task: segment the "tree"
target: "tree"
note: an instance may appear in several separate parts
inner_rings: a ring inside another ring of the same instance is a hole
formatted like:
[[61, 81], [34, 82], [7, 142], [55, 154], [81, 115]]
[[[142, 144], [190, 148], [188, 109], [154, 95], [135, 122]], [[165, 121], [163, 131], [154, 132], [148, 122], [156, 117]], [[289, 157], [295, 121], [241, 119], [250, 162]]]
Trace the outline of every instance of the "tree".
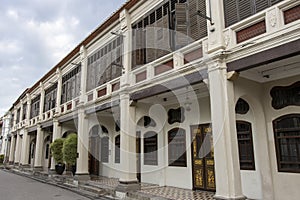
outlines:
[[61, 163], [62, 165], [63, 163], [63, 152], [62, 152], [64, 141], [66, 139], [60, 138], [58, 138], [54, 140], [55, 141], [51, 143], [50, 147], [52, 155], [57, 164]]
[[66, 163], [70, 165], [74, 165], [76, 164], [77, 154], [77, 135], [74, 133], [73, 133], [69, 135], [68, 136], [64, 142], [63, 145], [63, 150], [62, 148], [63, 155], [63, 159]]

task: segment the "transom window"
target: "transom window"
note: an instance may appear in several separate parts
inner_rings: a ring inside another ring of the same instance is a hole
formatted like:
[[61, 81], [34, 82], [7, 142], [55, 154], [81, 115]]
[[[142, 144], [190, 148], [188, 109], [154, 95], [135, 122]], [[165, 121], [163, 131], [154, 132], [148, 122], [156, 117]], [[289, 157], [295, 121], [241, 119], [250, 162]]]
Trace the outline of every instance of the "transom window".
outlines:
[[239, 154], [240, 168], [242, 170], [255, 170], [255, 163], [253, 149], [252, 132], [251, 123], [243, 121], [237, 121], [236, 124], [237, 133], [238, 145]]
[[295, 172], [300, 173], [300, 114], [289, 114], [291, 115], [286, 115], [279, 118], [273, 121], [274, 134], [277, 157], [278, 170], [281, 172]]
[[154, 132], [149, 132], [144, 135], [144, 165], [157, 165], [158, 163], [158, 154], [157, 150], [158, 144], [157, 134]]
[[168, 157], [169, 165], [170, 166], [186, 167], [187, 166], [186, 155], [186, 133], [184, 129], [178, 128], [174, 128], [168, 132], [168, 151], [169, 159]]

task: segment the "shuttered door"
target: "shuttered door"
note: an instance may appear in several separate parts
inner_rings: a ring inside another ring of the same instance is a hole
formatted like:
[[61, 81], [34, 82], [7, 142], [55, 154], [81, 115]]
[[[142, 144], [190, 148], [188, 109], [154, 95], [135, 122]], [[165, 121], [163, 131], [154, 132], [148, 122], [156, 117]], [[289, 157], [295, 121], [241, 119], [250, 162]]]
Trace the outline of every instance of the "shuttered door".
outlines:
[[237, 6], [236, 0], [224, 0], [224, 5], [225, 21], [226, 27], [227, 27], [239, 21], [238, 19]]
[[177, 3], [175, 6], [175, 32], [175, 48], [178, 49], [188, 44], [189, 40], [188, 39], [188, 19], [187, 4], [185, 3]]
[[105, 82], [109, 82], [111, 79], [111, 71], [112, 57], [111, 50], [107, 55], [107, 63], [105, 73]]
[[197, 11], [199, 11], [203, 14], [206, 15], [206, 1], [204, 0], [189, 0], [188, 2], [188, 6], [189, 20], [190, 28], [189, 32], [190, 36], [193, 40], [198, 40], [202, 38], [207, 36], [207, 20], [197, 15]]
[[156, 43], [155, 41], [156, 55], [156, 59], [168, 54], [169, 53], [171, 52], [170, 44], [170, 40], [169, 23], [169, 19], [167, 14], [166, 16], [164, 16], [159, 20], [156, 23], [155, 35]]

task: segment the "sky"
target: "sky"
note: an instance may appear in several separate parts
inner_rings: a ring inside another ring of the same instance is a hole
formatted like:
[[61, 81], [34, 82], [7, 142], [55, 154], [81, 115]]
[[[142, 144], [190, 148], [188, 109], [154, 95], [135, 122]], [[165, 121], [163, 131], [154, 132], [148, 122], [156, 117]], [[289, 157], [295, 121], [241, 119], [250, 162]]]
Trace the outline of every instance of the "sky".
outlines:
[[0, 0], [0, 117], [6, 112], [23, 92], [27, 88], [33, 86], [37, 81], [60, 61], [74, 48], [113, 13], [124, 4], [126, 0]]

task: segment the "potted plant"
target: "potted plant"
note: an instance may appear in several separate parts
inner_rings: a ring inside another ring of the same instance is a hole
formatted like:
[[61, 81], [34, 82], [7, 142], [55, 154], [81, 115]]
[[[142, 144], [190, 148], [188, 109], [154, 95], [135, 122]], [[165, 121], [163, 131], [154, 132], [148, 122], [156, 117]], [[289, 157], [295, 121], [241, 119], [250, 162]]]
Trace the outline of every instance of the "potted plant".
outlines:
[[51, 152], [52, 155], [56, 163], [55, 168], [56, 173], [61, 175], [64, 171], [65, 169], [65, 165], [63, 161], [63, 152], [62, 152], [64, 141], [66, 139], [60, 138], [56, 139], [52, 142], [50, 146]]
[[77, 151], [77, 135], [74, 133], [70, 134], [69, 134], [64, 142], [63, 147], [63, 158], [68, 167], [66, 168], [68, 168], [72, 167], [72, 171], [73, 175], [75, 175], [76, 169]]

